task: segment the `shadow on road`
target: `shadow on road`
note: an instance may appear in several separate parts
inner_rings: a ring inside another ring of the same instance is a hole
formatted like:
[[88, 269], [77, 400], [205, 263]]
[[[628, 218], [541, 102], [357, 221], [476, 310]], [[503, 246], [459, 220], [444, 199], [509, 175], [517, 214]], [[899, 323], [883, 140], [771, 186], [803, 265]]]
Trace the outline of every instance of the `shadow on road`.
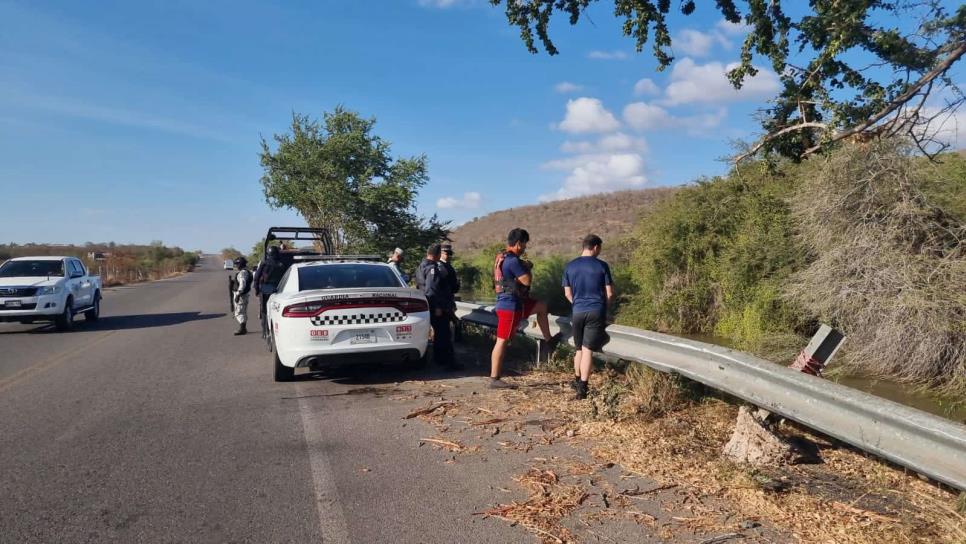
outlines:
[[146, 314], [101, 317], [96, 323], [84, 324], [84, 328], [89, 328], [93, 330], [124, 330], [150, 328], [170, 326], [196, 321], [215, 319], [225, 316], [225, 313], [177, 312], [172, 313]]
[[[221, 313], [214, 313], [204, 314], [200, 312], [176, 312], [174, 313], [148, 314], [113, 316], [103, 316], [96, 322], [87, 322], [83, 317], [78, 316], [74, 324], [74, 330], [78, 332], [91, 331], [110, 331], [140, 329], [170, 326], [195, 321], [214, 319], [222, 317], [227, 314]], [[66, 334], [57, 331], [52, 323], [39, 323], [32, 325], [13, 325], [16, 330], [0, 331], [0, 335], [19, 334]], [[23, 327], [34, 327], [29, 329]]]
[[450, 370], [431, 363], [422, 368], [414, 368], [403, 363], [369, 363], [345, 364], [334, 364], [318, 371], [295, 374], [295, 381], [329, 380], [343, 385], [362, 385], [385, 384], [417, 380], [427, 381], [444, 380], [466, 377], [485, 376], [489, 375], [489, 366], [483, 367], [471, 360], [464, 362], [465, 367], [457, 370]]

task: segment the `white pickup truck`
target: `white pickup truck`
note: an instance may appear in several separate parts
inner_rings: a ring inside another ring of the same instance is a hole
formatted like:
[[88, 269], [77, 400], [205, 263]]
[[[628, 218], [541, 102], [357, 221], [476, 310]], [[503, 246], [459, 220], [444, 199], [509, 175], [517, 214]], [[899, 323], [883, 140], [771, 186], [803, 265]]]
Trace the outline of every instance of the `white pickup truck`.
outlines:
[[90, 275], [82, 262], [75, 257], [51, 256], [23, 257], [11, 259], [0, 265], [0, 322], [32, 323], [39, 321], [53, 321], [59, 331], [72, 329], [75, 314], [83, 313], [87, 321], [96, 321], [99, 317], [102, 285], [99, 277]]

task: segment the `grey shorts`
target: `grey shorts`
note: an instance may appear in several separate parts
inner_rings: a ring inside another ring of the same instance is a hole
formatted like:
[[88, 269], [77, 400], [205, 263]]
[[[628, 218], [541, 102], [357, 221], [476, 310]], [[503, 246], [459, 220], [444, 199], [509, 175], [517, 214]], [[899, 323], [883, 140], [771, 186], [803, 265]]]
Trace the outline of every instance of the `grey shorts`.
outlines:
[[573, 338], [575, 346], [579, 347], [585, 347], [593, 351], [599, 351], [609, 342], [610, 338], [606, 331], [606, 320], [604, 312], [588, 312], [574, 313], [571, 321], [573, 329]]

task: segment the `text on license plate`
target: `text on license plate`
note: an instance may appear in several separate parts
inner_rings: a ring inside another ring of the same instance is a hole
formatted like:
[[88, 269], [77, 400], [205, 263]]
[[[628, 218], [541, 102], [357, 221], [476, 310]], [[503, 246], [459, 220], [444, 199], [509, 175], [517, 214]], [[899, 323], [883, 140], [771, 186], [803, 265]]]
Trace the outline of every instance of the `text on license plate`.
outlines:
[[367, 331], [363, 332], [354, 332], [350, 340], [350, 344], [369, 344], [378, 342], [377, 341], [376, 331]]
[[12, 301], [7, 301], [5, 302], [5, 306], [9, 308], [18, 308], [22, 305], [21, 301], [17, 300], [10, 300]]

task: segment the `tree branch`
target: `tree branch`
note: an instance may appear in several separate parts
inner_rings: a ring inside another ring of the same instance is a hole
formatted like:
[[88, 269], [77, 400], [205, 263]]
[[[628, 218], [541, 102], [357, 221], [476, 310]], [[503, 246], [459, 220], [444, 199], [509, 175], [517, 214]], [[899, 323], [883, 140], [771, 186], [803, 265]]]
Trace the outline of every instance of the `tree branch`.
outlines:
[[925, 74], [905, 92], [894, 99], [884, 108], [858, 125], [835, 134], [828, 141], [816, 145], [804, 151], [800, 157], [804, 158], [819, 150], [824, 146], [844, 139], [868, 129], [904, 105], [917, 95], [924, 86], [930, 85], [935, 79], [943, 74], [958, 60], [966, 53], [966, 41], [963, 41], [953, 48], [948, 56], [931, 70]]
[[784, 128], [778, 131], [766, 135], [747, 151], [738, 156], [734, 160], [735, 163], [739, 163], [748, 158], [755, 155], [759, 151], [769, 142], [781, 137], [786, 134], [807, 129], [814, 128], [828, 130], [828, 124], [817, 122], [802, 122]]
[[[856, 126], [846, 129], [835, 134], [828, 140], [810, 147], [801, 154], [800, 158], [805, 158], [826, 146], [867, 130], [905, 105], [922, 92], [923, 103], [932, 90], [934, 81], [945, 73], [957, 61], [966, 54], [966, 40], [955, 44], [946, 57], [932, 69], [921, 77], [904, 92], [891, 101], [884, 108]], [[737, 156], [734, 161], [736, 164], [756, 154], [768, 143], [787, 134], [808, 129], [819, 129], [827, 131], [831, 128], [827, 124], [807, 121], [803, 118], [801, 122], [768, 134], [762, 138], [747, 151]], [[916, 108], [916, 113], [921, 108]]]

